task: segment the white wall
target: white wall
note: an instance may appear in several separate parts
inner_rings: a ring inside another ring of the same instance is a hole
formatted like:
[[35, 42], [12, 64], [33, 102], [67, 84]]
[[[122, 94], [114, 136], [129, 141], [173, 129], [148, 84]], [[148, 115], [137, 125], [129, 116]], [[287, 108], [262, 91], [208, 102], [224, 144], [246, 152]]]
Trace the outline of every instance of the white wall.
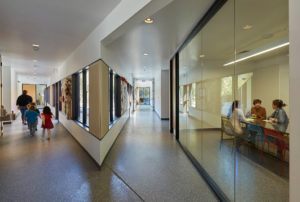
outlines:
[[161, 118], [164, 119], [168, 119], [169, 117], [169, 111], [170, 95], [169, 90], [170, 92], [170, 85], [169, 87], [170, 81], [170, 74], [169, 70], [162, 70], [161, 73]]
[[[62, 79], [74, 73], [97, 60], [97, 59], [101, 58], [101, 41], [110, 34], [118, 28], [129, 19], [150, 2], [150, 0], [122, 0], [112, 11], [94, 30], [70, 55], [64, 62], [62, 65], [57, 68], [57, 72], [51, 77], [50, 84]], [[119, 73], [122, 74], [122, 72], [115, 70]]]
[[154, 83], [155, 89], [155, 110], [161, 119], [161, 87], [162, 89], [161, 84], [161, 71], [157, 71], [155, 75]]
[[162, 71], [157, 71], [155, 75], [155, 82], [154, 80], [155, 86], [155, 110], [161, 119], [168, 119], [169, 117], [169, 102], [170, 97], [169, 90], [170, 90], [169, 85], [170, 80], [169, 75], [169, 70], [160, 70]]
[[[61, 112], [59, 114], [59, 119], [60, 123], [64, 125], [64, 126], [79, 143], [82, 147], [86, 148], [85, 149], [96, 162], [100, 165], [100, 140], [81, 127], [76, 123], [72, 120], [67, 120], [65, 115]], [[52, 112], [56, 111], [55, 110], [55, 108], [51, 107]]]
[[11, 67], [9, 66], [3, 66], [2, 73], [2, 85], [3, 83], [2, 92], [2, 105], [3, 105], [9, 114], [11, 111]]
[[290, 202], [298, 202], [300, 198], [300, 193], [299, 189], [300, 185], [300, 135], [300, 109], [299, 105], [300, 101], [300, 95], [299, 91], [300, 87], [300, 67], [299, 69], [300, 59], [299, 55], [300, 53], [300, 27], [299, 23], [300, 15], [300, 0], [289, 0], [289, 10], [290, 42], [290, 54], [289, 52], [290, 60], [290, 108], [292, 109], [290, 112], [290, 175]]
[[16, 101], [18, 97], [18, 93], [17, 86], [18, 85], [17, 80], [17, 76], [15, 71], [12, 67], [11, 70], [11, 110], [13, 110], [15, 114], [17, 112]]
[[22, 84], [48, 84], [50, 80], [50, 78], [45, 76], [34, 76], [21, 74], [17, 74], [17, 80]]

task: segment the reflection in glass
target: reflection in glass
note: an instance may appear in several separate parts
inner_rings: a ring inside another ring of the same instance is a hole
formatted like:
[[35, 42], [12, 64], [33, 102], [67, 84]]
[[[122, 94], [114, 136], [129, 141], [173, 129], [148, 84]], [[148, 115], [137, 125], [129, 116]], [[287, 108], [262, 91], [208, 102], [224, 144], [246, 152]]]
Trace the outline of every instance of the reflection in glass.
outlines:
[[46, 88], [46, 85], [40, 84], [41, 85], [36, 85], [36, 103], [38, 108], [43, 108], [45, 104], [44, 101], [44, 92]]
[[86, 126], [89, 126], [89, 69], [87, 69], [86, 72], [86, 90], [87, 100], [87, 104], [86, 102], [87, 106], [86, 113], [87, 113], [86, 118]]
[[79, 73], [79, 104], [78, 117], [78, 121], [82, 123], [83, 123], [83, 72]]
[[[254, 106], [258, 112], [264, 108], [268, 117], [273, 113], [280, 113], [280, 109], [275, 108], [272, 100], [279, 99], [286, 103], [289, 102], [288, 20], [288, 0], [267, 0], [263, 1], [253, 0], [228, 0], [223, 6], [185, 47], [179, 53], [179, 126], [180, 142], [194, 157], [229, 199], [233, 201], [288, 201], [289, 188], [288, 184], [289, 172], [288, 166], [289, 158], [289, 128], [287, 123], [283, 125], [272, 119], [266, 120], [251, 111]], [[282, 109], [289, 118], [289, 109], [288, 105]], [[252, 101], [257, 99], [261, 101], [260, 108]]]

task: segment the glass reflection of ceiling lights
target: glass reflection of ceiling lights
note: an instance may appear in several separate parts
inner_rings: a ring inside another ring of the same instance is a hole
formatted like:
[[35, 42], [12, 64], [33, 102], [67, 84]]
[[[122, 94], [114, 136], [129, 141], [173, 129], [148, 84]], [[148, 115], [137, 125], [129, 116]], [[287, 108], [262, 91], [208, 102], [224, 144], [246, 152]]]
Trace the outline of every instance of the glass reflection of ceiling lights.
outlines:
[[253, 28], [253, 26], [251, 25], [246, 25], [242, 28], [245, 30], [248, 30]]
[[227, 66], [240, 62], [244, 61], [257, 56], [268, 53], [275, 50], [279, 49], [283, 47], [285, 47], [289, 45], [289, 42], [285, 42], [278, 45], [274, 46], [273, 47], [262, 50], [244, 57], [242, 57], [236, 60], [234, 60], [223, 65], [223, 66]]

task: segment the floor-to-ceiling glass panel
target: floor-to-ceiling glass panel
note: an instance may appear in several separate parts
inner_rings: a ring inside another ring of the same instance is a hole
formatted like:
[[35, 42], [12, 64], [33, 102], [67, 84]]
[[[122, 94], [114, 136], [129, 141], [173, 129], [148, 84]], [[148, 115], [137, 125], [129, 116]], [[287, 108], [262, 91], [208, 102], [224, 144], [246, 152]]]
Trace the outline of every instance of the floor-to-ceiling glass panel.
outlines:
[[78, 115], [78, 121], [82, 123], [83, 123], [83, 72], [79, 73], [79, 104], [78, 108], [79, 106]]
[[86, 72], [86, 89], [87, 103], [87, 107], [86, 112], [87, 110], [86, 121], [86, 126], [89, 126], [89, 69], [87, 69]]
[[39, 85], [36, 85], [36, 103], [38, 108], [43, 108], [45, 104], [44, 101], [44, 90], [46, 89], [46, 85], [40, 84], [42, 85], [37, 84]]
[[[214, 182], [218, 185], [230, 200], [234, 200], [235, 152], [235, 138], [234, 126], [230, 120], [232, 109], [232, 103], [234, 99], [234, 66], [224, 67], [223, 64], [229, 59], [234, 57], [234, 0], [229, 0], [179, 54], [179, 59], [180, 63], [179, 72], [180, 111], [179, 115], [180, 129], [180, 141], [183, 145], [195, 158], [206, 171]], [[223, 124], [228, 126], [231, 131], [225, 130], [221, 130]]]
[[235, 49], [234, 42], [234, 0], [228, 0], [218, 12], [207, 24], [202, 30], [202, 67], [202, 78], [199, 84], [202, 92], [202, 105], [201, 109], [202, 117], [202, 146], [202, 159], [201, 164], [208, 173], [230, 200], [234, 200], [234, 194], [235, 186], [234, 182], [235, 176], [235, 152], [236, 136], [235, 125], [232, 119], [232, 104], [234, 100], [234, 66], [226, 67], [223, 66], [224, 62], [233, 57]]
[[[240, 143], [236, 161], [236, 201], [289, 201], [289, 130], [288, 125], [289, 107], [289, 48], [288, 44], [289, 40], [288, 11], [288, 0], [236, 0], [235, 36], [236, 46], [236, 60], [233, 64], [234, 58], [228, 60], [224, 65], [229, 66], [235, 65], [236, 71], [235, 78], [238, 84], [235, 86], [236, 96], [242, 106], [240, 108], [247, 118], [243, 125], [244, 140]], [[274, 119], [270, 119], [274, 122], [266, 121], [273, 114]], [[287, 107], [282, 106], [282, 102], [287, 104]]]

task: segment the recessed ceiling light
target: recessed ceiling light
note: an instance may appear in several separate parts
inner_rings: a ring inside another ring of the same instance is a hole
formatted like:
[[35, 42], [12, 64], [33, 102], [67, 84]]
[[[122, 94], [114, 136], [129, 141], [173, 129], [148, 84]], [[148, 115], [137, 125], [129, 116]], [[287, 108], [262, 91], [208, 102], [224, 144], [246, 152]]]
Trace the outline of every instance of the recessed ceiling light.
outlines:
[[198, 57], [202, 58], [205, 57], [205, 56], [206, 55], [202, 54]]
[[148, 53], [144, 53], [144, 56], [148, 56], [149, 54]]
[[146, 24], [147, 23], [149, 24], [153, 23], [153, 19], [149, 18], [148, 18], [144, 20]]
[[248, 30], [253, 28], [253, 26], [251, 25], [246, 25], [242, 28], [245, 30]]
[[33, 62], [37, 62], [37, 60], [33, 60]]
[[34, 51], [38, 51], [39, 49], [39, 45], [37, 44], [32, 44], [32, 47]]

